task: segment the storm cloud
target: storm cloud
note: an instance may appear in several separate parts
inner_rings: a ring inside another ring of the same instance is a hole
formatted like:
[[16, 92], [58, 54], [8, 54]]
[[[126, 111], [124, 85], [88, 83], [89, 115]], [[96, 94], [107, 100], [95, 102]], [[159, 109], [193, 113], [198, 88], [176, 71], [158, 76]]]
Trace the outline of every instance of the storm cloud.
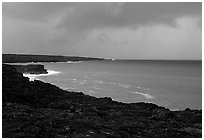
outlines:
[[202, 23], [202, 3], [160, 3], [156, 2], [152, 3], [75, 3], [9, 3], [3, 2], [3, 9], [2, 23], [3, 29], [3, 53], [18, 53], [41, 54], [73, 55], [99, 57], [129, 59], [201, 59], [202, 55], [202, 34], [201, 29]]

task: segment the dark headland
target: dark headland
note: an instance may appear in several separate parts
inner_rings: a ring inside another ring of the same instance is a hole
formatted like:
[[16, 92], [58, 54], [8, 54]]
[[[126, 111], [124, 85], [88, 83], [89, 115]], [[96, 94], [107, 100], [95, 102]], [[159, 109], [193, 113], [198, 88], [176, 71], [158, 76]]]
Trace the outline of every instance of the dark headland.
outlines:
[[[146, 138], [163, 137], [167, 138], [174, 137], [195, 137], [193, 138], [202, 137], [202, 110], [192, 110], [188, 108], [180, 111], [170, 111], [169, 109], [150, 103], [139, 102], [137, 103], [124, 103], [113, 101], [110, 97], [98, 98], [87, 95], [81, 92], [72, 92], [63, 90], [56, 86], [49, 83], [45, 83], [37, 80], [33, 81], [29, 81], [29, 79], [23, 76], [23, 74], [17, 71], [15, 66], [4, 64], [2, 66], [2, 137], [5, 138], [20, 137], [35, 138], [58, 137], [62, 138], [67, 137], [79, 138], [90, 137], [94, 138], [101, 137], [109, 137], [122, 138], [135, 137]], [[3, 56], [3, 62], [5, 62], [5, 58]]]
[[34, 62], [59, 62], [76, 61], [83, 61], [100, 60], [105, 60], [102, 58], [84, 57], [72, 56], [64, 56], [48, 55], [40, 55], [24, 54], [4, 54], [3, 53], [2, 58], [3, 63], [17, 63]]
[[37, 74], [47, 74], [48, 73], [46, 69], [45, 70], [44, 65], [38, 64], [29, 64], [27, 65], [13, 65], [11, 66], [15, 67], [16, 71], [22, 73]]

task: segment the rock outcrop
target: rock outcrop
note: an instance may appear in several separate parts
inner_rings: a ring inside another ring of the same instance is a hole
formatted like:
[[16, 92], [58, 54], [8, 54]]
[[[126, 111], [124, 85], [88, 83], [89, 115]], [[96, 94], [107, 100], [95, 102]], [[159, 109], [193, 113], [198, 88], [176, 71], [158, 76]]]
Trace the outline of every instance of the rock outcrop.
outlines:
[[30, 81], [20, 73], [19, 74], [13, 66], [3, 64], [2, 77], [3, 82], [2, 91], [2, 136], [5, 138], [18, 137], [37, 138], [47, 138], [45, 137], [62, 138], [68, 137], [77, 138], [85, 138], [83, 137], [100, 138], [104, 137], [127, 138], [131, 137], [140, 138], [148, 138], [163, 137], [167, 138], [174, 137], [202, 137], [202, 110], [194, 110], [188, 109], [181, 111], [170, 111], [169, 109], [150, 103], [138, 102], [140, 103], [124, 103], [113, 101], [110, 97], [98, 98], [83, 94], [82, 92], [71, 92], [63, 90], [51, 84], [35, 80], [36, 81]]
[[44, 69], [44, 65], [38, 64], [30, 64], [28, 65], [12, 65], [16, 68], [17, 72], [23, 73], [36, 74], [47, 74], [48, 73], [46, 69]]

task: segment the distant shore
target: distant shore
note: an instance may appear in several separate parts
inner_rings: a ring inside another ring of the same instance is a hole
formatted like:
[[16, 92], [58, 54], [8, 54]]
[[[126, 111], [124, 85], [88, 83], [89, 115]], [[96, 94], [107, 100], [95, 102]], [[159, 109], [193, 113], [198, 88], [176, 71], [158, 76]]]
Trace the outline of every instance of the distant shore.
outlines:
[[53, 55], [44, 55], [26, 54], [2, 54], [2, 62], [5, 63], [27, 63], [31, 62], [35, 63], [42, 62], [70, 62], [89, 61], [98, 60], [117, 61], [130, 61], [147, 62], [162, 62], [160, 61], [167, 62], [165, 61], [172, 62], [185, 62], [190, 61], [195, 62], [200, 62], [203, 60], [183, 60], [165, 59], [130, 59], [121, 59], [105, 58], [101, 58], [87, 57], [71, 56]]
[[49, 55], [39, 55], [23, 54], [3, 54], [2, 57], [2, 62], [5, 63], [18, 63], [35, 62], [60, 62], [77, 61], [86, 61], [101, 60], [105, 60], [102, 58], [98, 58], [86, 57], [70, 56], [65, 56]]
[[128, 138], [132, 137], [149, 138], [155, 137], [160, 138], [181, 137], [202, 137], [202, 110], [192, 110], [188, 108], [180, 111], [170, 111], [169, 109], [150, 103], [138, 102], [140, 103], [124, 103], [113, 101], [110, 97], [100, 98], [93, 97], [80, 92], [72, 92], [61, 89], [51, 84], [42, 82], [37, 80], [31, 81], [16, 70], [14, 66], [3, 64], [2, 69], [2, 135], [5, 138], [9, 138], [14, 137], [18, 138], [23, 137], [32, 138], [36, 137], [41, 138], [51, 137], [55, 138], [59, 137], [62, 138], [68, 137], [77, 138], [106, 138], [110, 137], [121, 138]]

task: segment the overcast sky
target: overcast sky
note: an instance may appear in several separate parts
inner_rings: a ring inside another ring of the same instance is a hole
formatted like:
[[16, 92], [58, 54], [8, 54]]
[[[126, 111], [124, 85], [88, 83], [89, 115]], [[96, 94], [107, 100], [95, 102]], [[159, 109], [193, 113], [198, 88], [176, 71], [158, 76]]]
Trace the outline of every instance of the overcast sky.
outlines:
[[3, 53], [18, 53], [41, 54], [68, 55], [99, 57], [126, 59], [202, 59], [202, 3], [137, 3], [139, 2], [131, 3], [10, 3], [3, 2], [3, 15], [2, 20], [3, 36], [2, 34], [3, 42]]

